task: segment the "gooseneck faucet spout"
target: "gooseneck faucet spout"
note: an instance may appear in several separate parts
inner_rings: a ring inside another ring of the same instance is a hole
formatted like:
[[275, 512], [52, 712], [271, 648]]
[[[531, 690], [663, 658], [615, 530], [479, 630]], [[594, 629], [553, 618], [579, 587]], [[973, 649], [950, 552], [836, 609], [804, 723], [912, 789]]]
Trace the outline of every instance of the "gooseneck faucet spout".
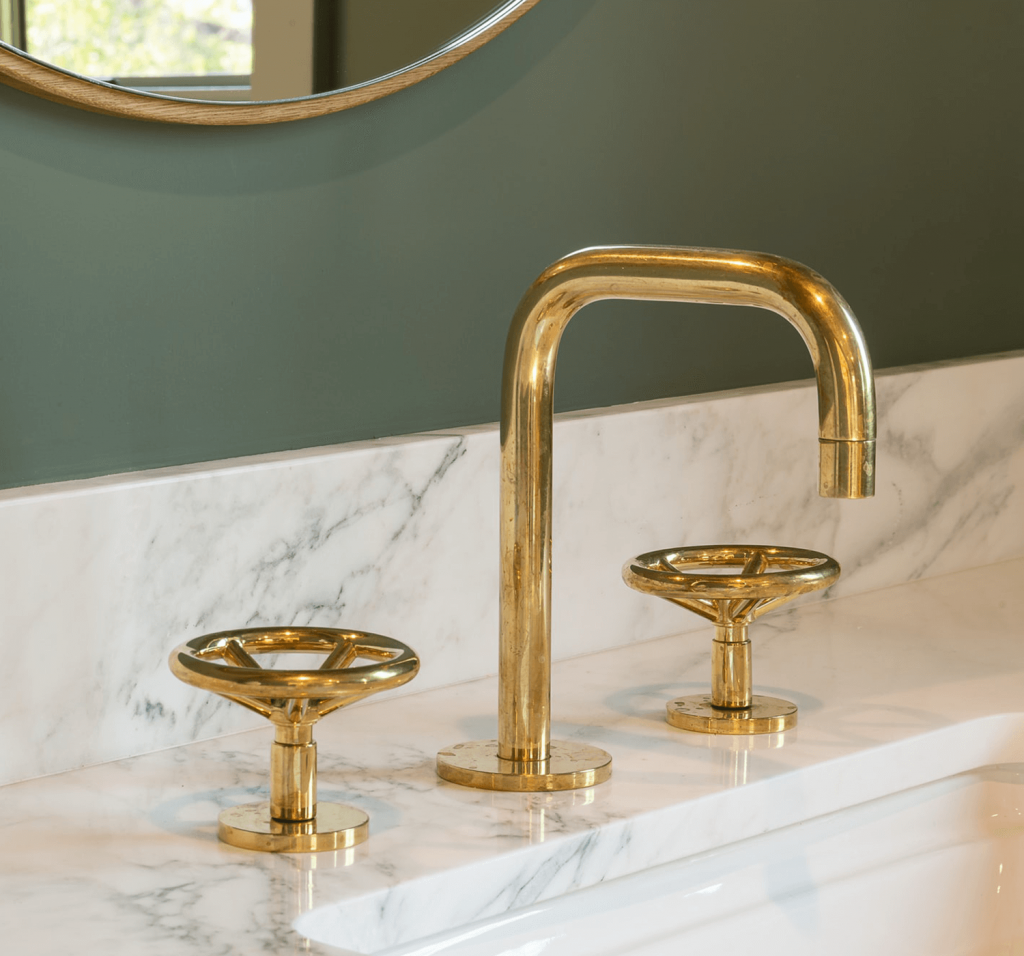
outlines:
[[490, 789], [551, 790], [593, 785], [610, 774], [610, 759], [602, 750], [550, 741], [552, 440], [554, 373], [560, 337], [572, 316], [586, 304], [604, 299], [658, 300], [762, 307], [782, 315], [798, 330], [813, 359], [818, 387], [820, 460], [819, 494], [829, 497], [859, 498], [873, 495], [875, 420], [873, 380], [869, 355], [855, 316], [834, 287], [822, 277], [801, 264], [772, 255], [716, 249], [626, 246], [585, 249], [558, 261], [542, 273], [522, 299], [508, 333], [504, 363], [501, 416], [499, 740], [461, 744], [438, 755], [438, 773], [453, 782]]

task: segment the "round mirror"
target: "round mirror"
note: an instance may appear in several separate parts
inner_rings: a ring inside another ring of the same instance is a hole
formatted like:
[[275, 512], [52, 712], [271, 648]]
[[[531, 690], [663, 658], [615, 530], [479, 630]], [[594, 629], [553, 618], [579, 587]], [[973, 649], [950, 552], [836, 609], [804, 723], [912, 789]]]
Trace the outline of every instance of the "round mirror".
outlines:
[[0, 82], [56, 101], [99, 112], [165, 122], [238, 125], [275, 122], [314, 116], [368, 102], [427, 78], [485, 43], [536, 4], [538, 0], [191, 0], [0, 0]]

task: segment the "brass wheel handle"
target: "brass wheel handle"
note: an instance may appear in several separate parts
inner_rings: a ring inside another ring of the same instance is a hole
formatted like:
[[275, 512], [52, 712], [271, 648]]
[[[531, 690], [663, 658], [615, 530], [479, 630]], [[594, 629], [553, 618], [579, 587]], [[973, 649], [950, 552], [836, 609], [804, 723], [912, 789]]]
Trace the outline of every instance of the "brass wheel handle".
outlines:
[[[170, 662], [171, 671], [184, 682], [228, 697], [261, 713], [271, 709], [261, 702], [284, 698], [309, 700], [309, 708], [331, 701], [330, 706], [318, 708], [319, 716], [366, 696], [407, 682], [416, 672], [420, 663], [410, 647], [389, 637], [368, 632], [312, 627], [286, 627], [240, 629], [207, 634], [182, 644], [171, 653]], [[328, 655], [318, 669], [266, 669], [251, 655], [282, 652], [324, 652]], [[359, 657], [380, 662], [361, 666], [350, 666]]]
[[711, 694], [680, 698], [667, 704], [667, 720], [676, 727], [708, 733], [748, 734], [782, 731], [795, 725], [797, 708], [789, 701], [752, 694], [751, 648], [746, 629], [754, 619], [802, 594], [826, 587], [837, 581], [841, 570], [836, 560], [821, 552], [787, 547], [752, 545], [715, 545], [678, 548], [647, 552], [625, 563], [622, 579], [632, 588], [664, 598], [715, 623]]
[[[627, 562], [623, 570], [623, 578], [629, 586], [679, 603], [683, 600], [718, 601], [741, 599], [745, 601], [772, 602], [772, 607], [808, 592], [829, 586], [839, 577], [840, 567], [834, 559], [821, 552], [788, 547], [744, 545], [718, 545], [686, 547], [648, 552]], [[699, 573], [701, 568], [737, 568], [735, 574]]]
[[[169, 660], [171, 671], [182, 681], [220, 695], [267, 717], [276, 727], [271, 752], [271, 797], [269, 803], [232, 807], [220, 813], [218, 831], [220, 840], [242, 848], [286, 852], [319, 851], [349, 847], [365, 840], [368, 834], [368, 816], [352, 807], [316, 802], [316, 744], [311, 733], [313, 724], [328, 713], [373, 694], [406, 683], [416, 675], [420, 663], [413, 649], [395, 639], [368, 632], [316, 627], [270, 627], [222, 631], [195, 638], [174, 649]], [[262, 667], [257, 659], [262, 653], [324, 653], [320, 668], [272, 669]], [[357, 665], [361, 659], [371, 663]]]

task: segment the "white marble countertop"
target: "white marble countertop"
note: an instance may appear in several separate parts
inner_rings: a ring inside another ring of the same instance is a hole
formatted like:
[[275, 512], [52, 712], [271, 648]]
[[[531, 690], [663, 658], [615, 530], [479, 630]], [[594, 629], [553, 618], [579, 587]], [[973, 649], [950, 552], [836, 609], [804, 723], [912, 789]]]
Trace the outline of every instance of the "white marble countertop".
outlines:
[[[612, 780], [592, 790], [548, 795], [499, 794], [469, 790], [439, 781], [432, 770], [436, 751], [457, 741], [494, 736], [496, 687], [493, 678], [355, 706], [318, 724], [321, 798], [351, 802], [371, 814], [371, 838], [350, 852], [286, 856], [241, 851], [217, 842], [214, 821], [220, 807], [265, 797], [271, 732], [266, 728], [0, 788], [0, 927], [6, 952], [42, 954], [229, 954], [338, 952], [306, 938], [340, 940], [356, 951], [373, 952], [595, 882], [705, 850], [964, 769], [965, 749], [949, 740], [984, 740], [969, 758], [977, 763], [1024, 759], [1024, 717], [1024, 698], [1024, 559], [769, 614], [753, 627], [755, 690], [796, 700], [801, 723], [782, 737], [710, 738], [672, 729], [662, 718], [665, 700], [704, 689], [709, 681], [710, 629], [602, 652], [555, 664], [553, 696], [554, 735], [597, 743], [615, 757]], [[913, 762], [902, 748], [916, 739]]]

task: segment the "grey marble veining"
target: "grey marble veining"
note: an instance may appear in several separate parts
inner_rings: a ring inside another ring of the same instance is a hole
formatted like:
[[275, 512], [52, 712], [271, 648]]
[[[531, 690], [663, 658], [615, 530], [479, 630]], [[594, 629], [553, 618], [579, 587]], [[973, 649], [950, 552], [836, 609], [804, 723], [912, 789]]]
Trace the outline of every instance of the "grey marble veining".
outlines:
[[[497, 661], [497, 430], [490, 426], [207, 465], [0, 492], [0, 635], [6, 667], [0, 682], [0, 783], [105, 761], [260, 725], [240, 708], [177, 683], [166, 669], [166, 656], [175, 644], [206, 631], [263, 624], [314, 624], [360, 628], [388, 634], [416, 647], [425, 664], [409, 693], [494, 673]], [[553, 652], [558, 659], [702, 626], [699, 620], [672, 606], [632, 592], [619, 579], [621, 563], [641, 551], [683, 544], [752, 541], [821, 549], [837, 557], [845, 571], [833, 594], [851, 594], [1024, 554], [1024, 354], [882, 373], [877, 380], [880, 423], [877, 497], [864, 502], [830, 501], [816, 497], [815, 389], [807, 383], [642, 404], [561, 417], [555, 427]]]
[[670, 636], [555, 664], [553, 694], [555, 733], [608, 748], [616, 762], [611, 780], [591, 790], [549, 794], [488, 793], [439, 781], [432, 768], [436, 751], [461, 739], [493, 733], [494, 678], [369, 703], [329, 716], [318, 727], [321, 798], [353, 803], [371, 814], [370, 841], [348, 852], [308, 855], [259, 854], [218, 843], [215, 817], [222, 806], [266, 797], [270, 730], [251, 731], [0, 788], [0, 930], [6, 951], [44, 956], [170, 956], [329, 953], [328, 941], [356, 952], [406, 952], [414, 941], [582, 888], [699, 853], [975, 767], [1024, 759], [1024, 594], [1018, 586], [1024, 559], [849, 597], [799, 606], [767, 616], [757, 624], [758, 687], [798, 701], [801, 721], [792, 732], [757, 738], [707, 737], [675, 730], [664, 721], [664, 700], [708, 686], [708, 633]]

